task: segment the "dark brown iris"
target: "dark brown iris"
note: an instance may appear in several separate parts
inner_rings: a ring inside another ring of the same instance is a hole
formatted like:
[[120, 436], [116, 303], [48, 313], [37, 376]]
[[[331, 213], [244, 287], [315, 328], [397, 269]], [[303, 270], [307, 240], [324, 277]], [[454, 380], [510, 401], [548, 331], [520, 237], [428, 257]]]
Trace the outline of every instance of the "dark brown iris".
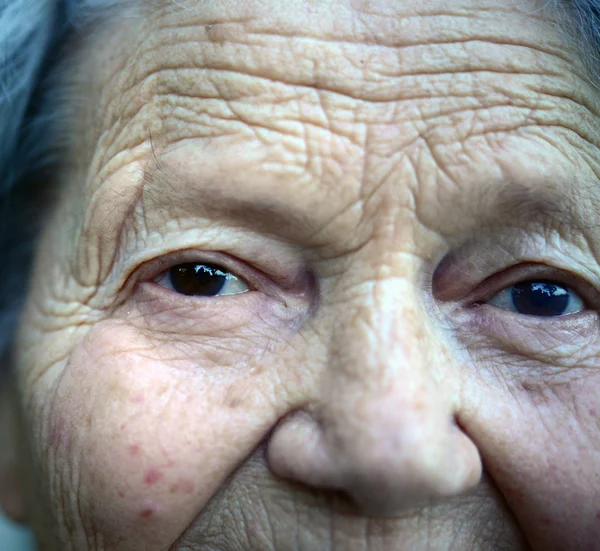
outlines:
[[215, 296], [222, 290], [228, 279], [232, 277], [230, 273], [224, 270], [219, 266], [211, 264], [205, 264], [189, 263], [174, 266], [169, 271], [170, 281], [175, 291], [182, 294], [190, 296]]
[[570, 299], [570, 292], [563, 286], [554, 282], [544, 281], [528, 281], [516, 284], [512, 287], [512, 300], [516, 310], [522, 314], [535, 316], [550, 317], [560, 316], [564, 314], [568, 307]]

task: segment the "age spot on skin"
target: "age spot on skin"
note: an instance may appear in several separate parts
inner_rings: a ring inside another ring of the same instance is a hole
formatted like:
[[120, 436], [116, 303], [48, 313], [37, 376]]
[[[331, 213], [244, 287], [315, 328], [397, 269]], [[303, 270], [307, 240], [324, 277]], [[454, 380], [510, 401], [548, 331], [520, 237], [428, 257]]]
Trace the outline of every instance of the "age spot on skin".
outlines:
[[242, 407], [247, 401], [247, 392], [246, 388], [230, 388], [224, 398], [223, 404], [227, 408], [232, 409], [236, 409]]
[[183, 480], [185, 481], [181, 481], [181, 488], [184, 494], [192, 494], [194, 491], [194, 484], [193, 482], [188, 480]]
[[229, 400], [228, 400], [226, 404], [229, 408], [234, 409], [238, 408], [242, 403], [242, 401], [238, 398], [235, 397]]
[[194, 482], [187, 480], [180, 480], [176, 483], [172, 483], [169, 487], [169, 491], [172, 495], [180, 492], [184, 494], [192, 494], [194, 491]]

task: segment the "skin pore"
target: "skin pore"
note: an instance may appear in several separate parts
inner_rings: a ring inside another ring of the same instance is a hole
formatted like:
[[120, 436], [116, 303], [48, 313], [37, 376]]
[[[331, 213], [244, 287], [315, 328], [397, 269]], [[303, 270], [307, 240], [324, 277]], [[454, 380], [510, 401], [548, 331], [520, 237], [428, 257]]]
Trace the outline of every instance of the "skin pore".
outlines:
[[[27, 464], [21, 491], [2, 492], [7, 510], [33, 524], [41, 550], [379, 551], [430, 550], [600, 550], [600, 305], [599, 194], [599, 97], [574, 50], [542, 5], [524, 1], [266, 0], [171, 3], [154, 3], [145, 17], [118, 20], [82, 46], [71, 76], [83, 99], [72, 124], [73, 145], [60, 176], [60, 194], [42, 235], [14, 355], [24, 445], [12, 463]], [[555, 281], [584, 305], [558, 317], [530, 316], [507, 309], [500, 293], [518, 282]], [[202, 264], [230, 273], [236, 294], [189, 296], [174, 288], [171, 267]]]

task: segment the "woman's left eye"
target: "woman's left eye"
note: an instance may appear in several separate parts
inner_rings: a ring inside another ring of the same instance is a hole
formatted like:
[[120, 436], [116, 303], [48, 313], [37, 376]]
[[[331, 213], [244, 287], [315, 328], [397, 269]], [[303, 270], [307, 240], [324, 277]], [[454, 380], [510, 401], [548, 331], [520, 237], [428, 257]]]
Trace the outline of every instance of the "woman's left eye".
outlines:
[[581, 297], [568, 287], [557, 282], [542, 280], [530, 280], [515, 284], [503, 290], [485, 303], [490, 305], [524, 315], [543, 317], [555, 317], [578, 313], [585, 309], [585, 304]]
[[155, 282], [177, 293], [188, 296], [194, 296], [211, 297], [244, 293], [250, 290], [248, 284], [238, 277], [219, 265], [207, 263], [186, 263], [174, 266], [157, 278]]

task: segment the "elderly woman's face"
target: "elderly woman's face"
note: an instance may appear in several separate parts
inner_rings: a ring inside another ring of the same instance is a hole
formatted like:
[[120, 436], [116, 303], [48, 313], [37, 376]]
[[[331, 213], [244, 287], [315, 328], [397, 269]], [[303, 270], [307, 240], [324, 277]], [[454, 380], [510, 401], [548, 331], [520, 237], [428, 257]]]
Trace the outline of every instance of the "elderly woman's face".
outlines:
[[60, 177], [60, 197], [43, 233], [15, 355], [29, 456], [27, 513], [43, 549], [279, 551], [436, 550], [600, 550], [600, 300], [598, 99], [574, 50], [542, 7], [531, 2], [378, 0], [191, 2], [179, 7], [166, 0], [146, 18], [121, 18], [80, 50], [75, 87], [84, 99], [72, 122], [75, 145]]

